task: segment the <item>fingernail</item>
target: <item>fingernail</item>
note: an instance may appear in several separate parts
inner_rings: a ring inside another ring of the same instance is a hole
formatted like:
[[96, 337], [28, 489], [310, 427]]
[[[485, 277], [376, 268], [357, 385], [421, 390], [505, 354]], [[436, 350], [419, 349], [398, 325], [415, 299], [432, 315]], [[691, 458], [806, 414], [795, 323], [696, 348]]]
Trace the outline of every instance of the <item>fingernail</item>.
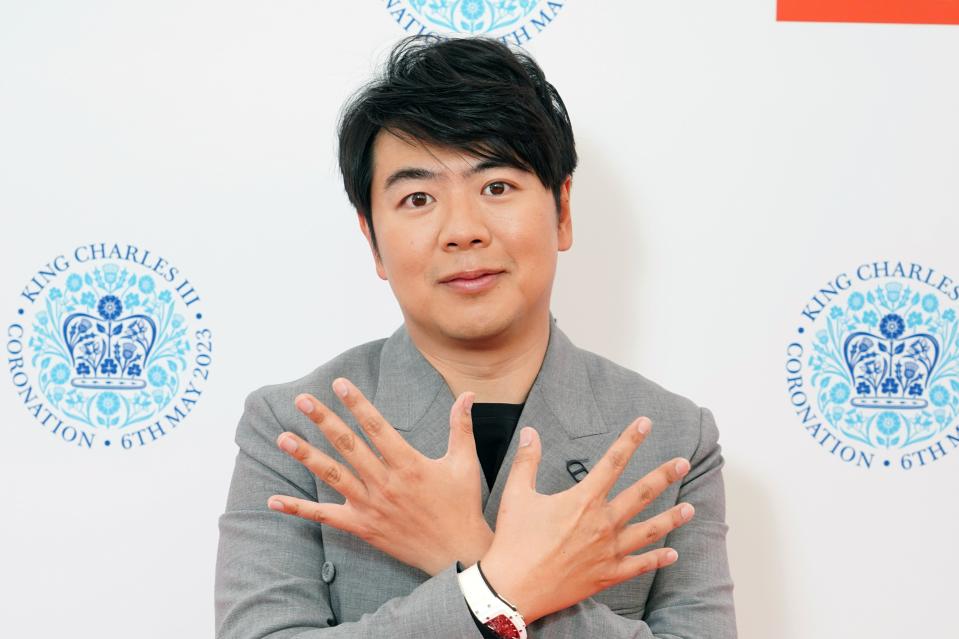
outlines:
[[684, 504], [680, 509], [680, 514], [684, 520], [688, 520], [693, 514], [693, 508], [688, 504]]
[[301, 398], [296, 404], [298, 409], [305, 414], [309, 414], [313, 409], [313, 405], [311, 401], [307, 398]]
[[675, 465], [675, 469], [678, 475], [683, 476], [687, 472], [689, 468], [689, 463], [685, 460], [679, 460]]
[[464, 401], [463, 408], [465, 414], [469, 416], [474, 400], [474, 395], [470, 394]]
[[348, 387], [343, 381], [339, 380], [333, 383], [333, 387], [336, 393], [341, 397], [346, 397], [348, 391]]
[[520, 447], [524, 447], [530, 444], [532, 439], [532, 432], [529, 428], [525, 427], [521, 430], [520, 441]]
[[283, 512], [284, 508], [283, 503], [278, 500], [268, 500], [268, 507], [273, 510]]
[[673, 551], [672, 549], [667, 552], [666, 556], [668, 561], [672, 562], [676, 560], [678, 558], [678, 554], [674, 549]]
[[649, 433], [650, 429], [650, 421], [645, 418], [641, 418], [637, 423], [637, 429], [641, 434], [645, 435]]
[[298, 447], [297, 442], [293, 438], [289, 437], [283, 437], [280, 441], [280, 447], [285, 451], [289, 453], [295, 453]]

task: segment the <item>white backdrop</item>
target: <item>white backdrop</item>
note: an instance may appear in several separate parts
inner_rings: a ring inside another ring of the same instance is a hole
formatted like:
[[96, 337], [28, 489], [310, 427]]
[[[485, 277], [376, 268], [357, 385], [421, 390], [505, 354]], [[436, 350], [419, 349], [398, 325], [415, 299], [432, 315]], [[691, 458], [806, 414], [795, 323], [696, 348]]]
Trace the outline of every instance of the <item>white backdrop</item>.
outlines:
[[[557, 19], [527, 45], [561, 93], [570, 111], [581, 157], [573, 188], [574, 246], [562, 255], [551, 308], [576, 344], [604, 355], [714, 410], [725, 455], [730, 557], [740, 634], [744, 638], [952, 636], [959, 515], [953, 493], [959, 471], [959, 453], [911, 472], [864, 471], [831, 456], [802, 429], [788, 402], [783, 364], [803, 306], [830, 277], [876, 259], [918, 261], [959, 277], [953, 242], [959, 229], [959, 86], [954, 80], [959, 26], [776, 23], [774, 1], [568, 0]], [[298, 377], [352, 345], [388, 335], [403, 321], [387, 283], [378, 279], [334, 163], [337, 110], [403, 33], [380, 2], [265, 1], [59, 2], [37, 0], [0, 6], [0, 201], [6, 326], [17, 319], [21, 291], [44, 264], [84, 243], [115, 242], [147, 248], [177, 265], [197, 287], [215, 343], [209, 381], [189, 418], [165, 438], [130, 450], [81, 449], [58, 440], [26, 411], [10, 377], [0, 397], [4, 428], [0, 457], [3, 523], [0, 527], [0, 626], [5, 636], [202, 637], [213, 633], [213, 574], [218, 527], [236, 451], [233, 436], [248, 391]], [[352, 312], [332, 314], [329, 301], [351, 300]]]

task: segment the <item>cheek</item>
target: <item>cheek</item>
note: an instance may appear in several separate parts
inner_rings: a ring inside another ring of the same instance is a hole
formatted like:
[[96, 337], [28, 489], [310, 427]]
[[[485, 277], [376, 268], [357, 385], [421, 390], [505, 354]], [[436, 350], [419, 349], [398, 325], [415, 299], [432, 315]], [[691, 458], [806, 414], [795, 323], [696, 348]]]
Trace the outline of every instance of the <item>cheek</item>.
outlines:
[[539, 222], [532, 224], [523, 224], [519, 223], [510, 225], [502, 229], [504, 241], [508, 246], [515, 259], [519, 260], [527, 256], [546, 256], [557, 251], [558, 244], [556, 228], [545, 223]]
[[390, 240], [381, 243], [381, 256], [384, 267], [391, 279], [395, 279], [399, 285], [405, 288], [412, 286], [419, 286], [418, 281], [423, 280], [428, 281], [431, 274], [431, 255], [434, 244], [427, 238], [420, 237], [412, 233], [393, 232], [389, 234]]

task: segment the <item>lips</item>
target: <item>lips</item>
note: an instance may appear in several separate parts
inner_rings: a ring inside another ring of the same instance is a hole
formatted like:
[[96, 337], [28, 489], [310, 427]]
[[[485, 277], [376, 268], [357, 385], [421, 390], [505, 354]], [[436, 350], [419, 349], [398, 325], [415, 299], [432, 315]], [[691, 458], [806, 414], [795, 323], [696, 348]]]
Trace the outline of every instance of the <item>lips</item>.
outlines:
[[450, 282], [454, 280], [470, 280], [477, 279], [485, 275], [499, 273], [503, 270], [491, 269], [474, 269], [476, 270], [463, 271], [453, 274], [442, 279], [439, 281], [442, 283]]

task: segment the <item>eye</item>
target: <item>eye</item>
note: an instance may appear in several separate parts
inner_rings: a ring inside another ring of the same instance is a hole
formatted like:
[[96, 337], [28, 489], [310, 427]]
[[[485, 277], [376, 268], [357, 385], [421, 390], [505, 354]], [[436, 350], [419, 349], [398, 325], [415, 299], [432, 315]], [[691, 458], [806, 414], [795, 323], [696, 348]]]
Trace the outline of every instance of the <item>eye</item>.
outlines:
[[409, 200], [413, 204], [413, 208], [421, 208], [429, 203], [426, 198], [432, 199], [432, 196], [424, 192], [416, 192], [405, 197], [400, 204], [402, 205]]
[[509, 191], [505, 190], [514, 188], [507, 183], [502, 181], [497, 181], [489, 184], [484, 188], [491, 188], [496, 190], [490, 194], [494, 195], [502, 195]]

